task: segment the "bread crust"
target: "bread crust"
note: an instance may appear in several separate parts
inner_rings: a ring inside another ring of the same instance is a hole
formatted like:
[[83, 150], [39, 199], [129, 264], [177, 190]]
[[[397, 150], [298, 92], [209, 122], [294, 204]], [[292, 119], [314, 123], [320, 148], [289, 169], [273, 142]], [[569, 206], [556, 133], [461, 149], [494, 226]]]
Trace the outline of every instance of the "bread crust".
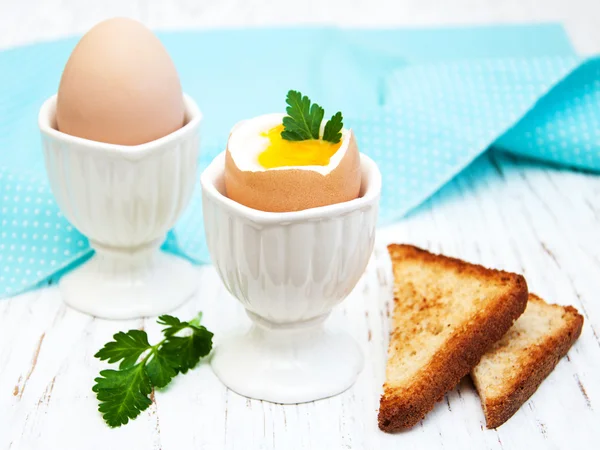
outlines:
[[[409, 385], [401, 390], [385, 384], [380, 406], [378, 421], [380, 429], [387, 432], [398, 431], [412, 427], [420, 421], [435, 405], [450, 390], [478, 363], [481, 357], [491, 345], [501, 338], [525, 309], [528, 296], [527, 284], [523, 276], [511, 273], [490, 269], [465, 262], [459, 259], [433, 254], [414, 246], [393, 244], [387, 247], [393, 262], [408, 258], [420, 260], [423, 264], [432, 263], [449, 270], [476, 275], [486, 279], [499, 277], [506, 287], [506, 295], [501, 295], [494, 299], [491, 307], [477, 313], [474, 317], [466, 318], [463, 327], [457, 330], [443, 346], [439, 348], [430, 362], [419, 370]], [[395, 302], [400, 301], [394, 297]]]
[[[486, 419], [486, 425], [488, 429], [497, 428], [508, 420], [533, 394], [542, 382], [552, 371], [560, 359], [565, 356], [570, 348], [581, 334], [583, 323], [583, 318], [573, 306], [547, 305], [553, 307], [563, 309], [565, 318], [567, 323], [559, 332], [548, 335], [542, 344], [529, 348], [526, 360], [519, 367], [519, 375], [510, 386], [507, 395], [496, 398], [482, 400]], [[534, 294], [530, 294], [530, 301], [546, 302]]]

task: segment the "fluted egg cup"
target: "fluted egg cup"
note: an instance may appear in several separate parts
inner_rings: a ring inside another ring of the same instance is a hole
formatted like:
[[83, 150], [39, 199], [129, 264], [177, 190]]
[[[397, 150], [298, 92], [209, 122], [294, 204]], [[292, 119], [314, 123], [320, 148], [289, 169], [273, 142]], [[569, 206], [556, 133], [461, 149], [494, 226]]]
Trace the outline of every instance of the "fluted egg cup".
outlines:
[[241, 302], [252, 322], [251, 328], [218, 341], [212, 360], [212, 369], [226, 386], [244, 396], [279, 403], [301, 403], [332, 396], [344, 391], [354, 383], [363, 366], [363, 357], [359, 346], [349, 334], [328, 328], [326, 321], [333, 307], [346, 298], [358, 282], [365, 269], [373, 249], [382, 177], [376, 165], [370, 158], [361, 154], [362, 187], [359, 198], [347, 202], [295, 212], [273, 213], [254, 210], [229, 199], [225, 194], [224, 177], [225, 153], [221, 153], [201, 175], [205, 230], [211, 258], [227, 290]]
[[170, 311], [192, 296], [197, 286], [197, 276], [189, 261], [160, 251], [160, 247], [166, 236], [189, 203], [195, 184], [199, 146], [200, 110], [190, 97], [184, 95], [185, 113], [185, 126], [162, 138], [145, 144], [133, 146], [115, 145], [92, 141], [68, 135], [56, 129], [56, 95], [44, 102], [39, 114], [39, 127], [42, 134], [45, 164], [52, 191], [63, 214], [88, 239], [95, 253], [90, 260], [61, 278], [59, 285], [64, 301], [74, 308], [94, 316], [112, 319], [124, 319], [157, 315]]

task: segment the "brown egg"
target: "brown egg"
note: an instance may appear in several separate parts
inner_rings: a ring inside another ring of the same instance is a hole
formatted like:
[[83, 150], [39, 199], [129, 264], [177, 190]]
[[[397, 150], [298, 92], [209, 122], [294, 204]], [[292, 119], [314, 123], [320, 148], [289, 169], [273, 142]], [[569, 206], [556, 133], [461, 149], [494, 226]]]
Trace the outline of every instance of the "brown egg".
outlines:
[[101, 22], [84, 35], [73, 51], [66, 65], [61, 79], [57, 97], [56, 118], [59, 131], [78, 137], [111, 144], [134, 145], [146, 143], [166, 136], [184, 125], [184, 103], [179, 77], [172, 61], [166, 50], [157, 37], [141, 23], [125, 18], [116, 18]]
[[269, 212], [283, 212], [296, 211], [348, 201], [358, 197], [361, 183], [360, 156], [352, 130], [343, 130], [342, 144], [326, 166], [307, 165], [291, 167], [263, 168], [258, 162], [258, 155], [266, 148], [265, 133], [270, 128], [280, 123], [283, 115], [272, 114], [255, 118], [239, 124], [231, 132], [226, 153], [225, 170], [225, 183], [226, 195], [231, 199], [251, 208]]

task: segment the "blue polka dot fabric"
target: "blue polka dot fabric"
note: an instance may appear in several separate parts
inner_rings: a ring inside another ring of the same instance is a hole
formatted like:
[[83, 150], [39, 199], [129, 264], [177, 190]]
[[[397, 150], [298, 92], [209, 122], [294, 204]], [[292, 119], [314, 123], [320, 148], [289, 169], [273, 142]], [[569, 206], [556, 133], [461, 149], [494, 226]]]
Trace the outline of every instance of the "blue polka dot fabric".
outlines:
[[597, 58], [585, 62], [557, 84], [549, 95], [541, 97], [533, 109], [508, 132], [495, 141], [496, 146], [506, 149], [514, 153], [555, 163], [593, 171], [600, 171], [600, 62]]
[[[346, 124], [354, 129], [361, 150], [377, 160], [384, 178], [380, 224], [393, 222], [421, 203], [492, 145], [532, 158], [600, 172], [600, 59], [591, 59], [583, 63], [566, 51], [561, 54], [478, 57], [438, 61], [417, 61], [376, 53], [376, 47], [366, 53], [364, 38], [352, 44], [345, 39], [344, 61], [338, 60], [352, 76], [341, 78], [338, 73], [326, 78], [331, 62], [320, 64], [297, 80], [298, 72], [290, 70], [283, 78], [282, 85], [303, 90], [315, 100], [323, 99], [327, 112], [336, 108], [338, 96], [326, 92], [360, 92], [354, 102], [342, 99]], [[35, 58], [47, 58], [48, 76], [40, 77], [38, 67], [28, 58], [25, 64], [13, 54], [0, 55], [0, 73], [13, 67], [0, 92], [0, 296], [10, 296], [55, 278], [84, 261], [92, 252], [86, 239], [64, 218], [55, 202], [44, 171], [40, 140], [35, 126], [35, 115], [43, 100], [55, 90], [59, 75], [70, 46], [62, 46], [60, 52], [38, 51]], [[201, 101], [205, 80], [191, 78], [193, 67], [178, 65], [185, 89], [198, 100], [207, 117], [199, 166], [203, 169], [225, 146], [228, 128], [236, 122], [239, 110], [252, 115], [278, 110], [269, 100], [265, 104], [237, 107], [232, 100], [223, 108], [222, 102]], [[198, 185], [193, 199], [162, 248], [201, 263], [208, 262], [202, 220], [201, 193]], [[312, 51], [324, 43], [322, 36], [305, 49], [306, 62], [318, 63]], [[219, 74], [223, 89], [241, 82], [244, 74], [228, 79]], [[282, 111], [285, 92], [276, 94]], [[177, 46], [169, 49], [177, 62]], [[367, 54], [368, 62], [352, 59]], [[253, 86], [259, 93], [269, 85]]]
[[89, 250], [87, 239], [76, 231], [63, 216], [58, 208], [45, 178], [35, 173], [15, 173], [5, 167], [0, 167], [0, 225], [0, 292], [5, 295], [19, 292], [38, 283], [52, 274], [60, 272]]
[[[523, 126], [533, 132], [546, 124], [532, 124], [529, 118], [542, 108], [546, 117], [557, 114], [546, 109], [546, 104], [553, 103], [561, 110], [562, 103], [552, 99], [564, 96], [565, 83], [581, 83], [576, 72], [569, 75], [579, 63], [575, 57], [545, 57], [521, 59], [490, 59], [412, 66], [392, 73], [387, 79], [386, 88], [387, 105], [378, 114], [362, 116], [358, 134], [363, 149], [372, 153], [376, 160], [384, 165], [384, 193], [382, 197], [381, 222], [388, 223], [400, 217], [438, 189], [484, 150], [500, 141], [509, 143], [505, 148], [512, 150], [512, 141], [518, 140]], [[599, 104], [589, 103], [586, 109], [573, 119], [592, 125], [600, 115]], [[523, 152], [523, 145], [516, 146], [517, 151], [530, 157], [545, 159], [536, 143]], [[590, 64], [587, 76], [591, 78], [600, 64]], [[568, 133], [570, 139], [577, 139], [578, 129]], [[588, 164], [589, 169], [600, 169], [596, 160], [596, 165]], [[600, 147], [596, 142], [596, 153]]]

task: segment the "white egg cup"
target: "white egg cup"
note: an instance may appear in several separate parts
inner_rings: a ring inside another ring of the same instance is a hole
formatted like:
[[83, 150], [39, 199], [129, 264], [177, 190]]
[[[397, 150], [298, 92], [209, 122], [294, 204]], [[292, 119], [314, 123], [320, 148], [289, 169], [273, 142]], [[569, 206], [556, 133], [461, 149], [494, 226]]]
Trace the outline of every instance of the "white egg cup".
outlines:
[[168, 230], [173, 226], [189, 202], [195, 185], [199, 147], [199, 127], [202, 116], [195, 102], [189, 96], [184, 96], [186, 123], [182, 128], [162, 138], [145, 144], [134, 146], [115, 145], [87, 140], [62, 133], [56, 129], [56, 95], [44, 102], [39, 114], [39, 126], [42, 135], [46, 168], [52, 190], [59, 206], [66, 218], [87, 238], [96, 253], [90, 260], [61, 278], [59, 285], [64, 301], [75, 309], [99, 317], [111, 319], [125, 319], [157, 315], [170, 311], [192, 296], [197, 286], [197, 275], [190, 262], [159, 250]]
[[211, 163], [201, 176], [205, 230], [211, 258], [227, 290], [242, 303], [253, 323], [251, 329], [218, 342], [212, 360], [212, 369], [226, 386], [244, 396], [279, 403], [302, 403], [336, 395], [351, 387], [363, 367], [363, 356], [358, 345], [350, 335], [329, 329], [324, 322], [332, 308], [348, 296], [362, 275], [373, 249], [381, 185], [381, 175], [375, 163], [365, 155], [361, 155], [362, 184], [360, 197], [352, 201], [295, 212], [271, 213], [248, 208], [226, 197], [224, 186], [224, 152]]

